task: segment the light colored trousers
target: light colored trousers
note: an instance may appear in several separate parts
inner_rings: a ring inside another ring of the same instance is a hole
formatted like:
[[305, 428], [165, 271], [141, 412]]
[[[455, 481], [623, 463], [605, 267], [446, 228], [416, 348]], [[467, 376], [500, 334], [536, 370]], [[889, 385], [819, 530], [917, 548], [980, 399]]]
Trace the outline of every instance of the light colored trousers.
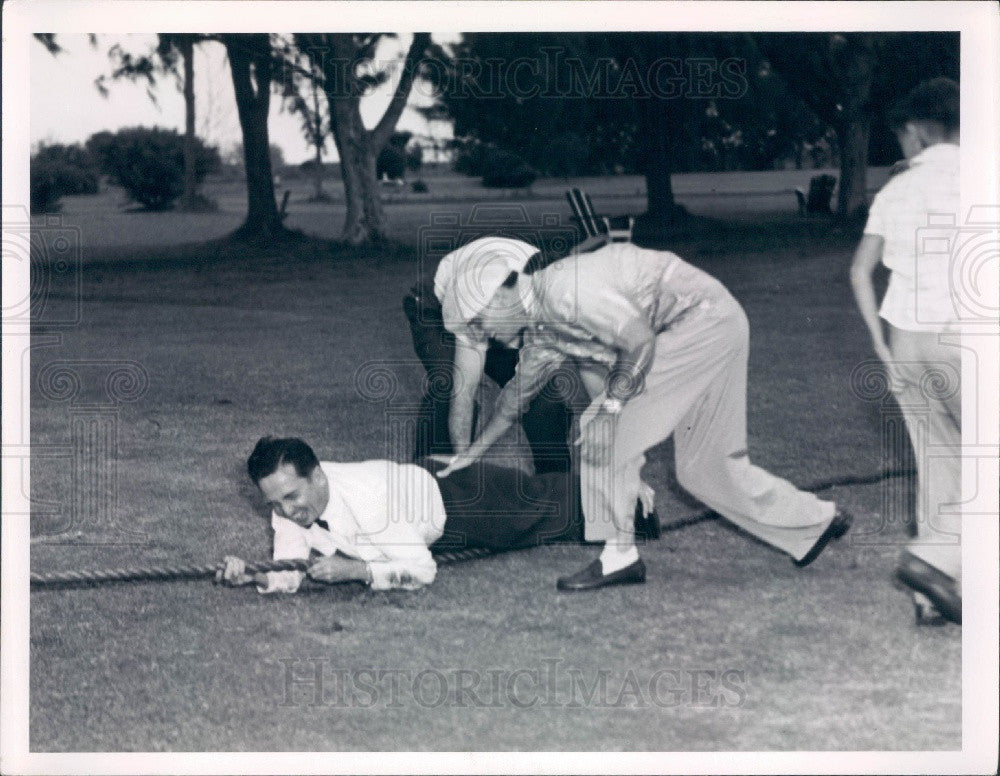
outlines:
[[581, 463], [581, 488], [587, 541], [606, 541], [617, 537], [617, 526], [630, 530], [645, 451], [674, 434], [677, 479], [683, 488], [743, 530], [798, 559], [806, 554], [834, 517], [835, 507], [750, 463], [747, 450], [746, 407], [749, 328], [745, 313], [720, 282], [701, 273], [707, 286], [707, 301], [688, 311], [656, 337], [654, 359], [645, 377], [644, 389], [626, 403], [616, 423], [600, 416], [586, 427], [584, 434], [611, 434], [613, 454], [603, 466]]
[[957, 580], [961, 579], [961, 348], [956, 344], [944, 344], [939, 333], [906, 331], [889, 326], [890, 344], [897, 378], [894, 393], [903, 413], [913, 448], [917, 471], [916, 520], [917, 535], [908, 546], [910, 552]]

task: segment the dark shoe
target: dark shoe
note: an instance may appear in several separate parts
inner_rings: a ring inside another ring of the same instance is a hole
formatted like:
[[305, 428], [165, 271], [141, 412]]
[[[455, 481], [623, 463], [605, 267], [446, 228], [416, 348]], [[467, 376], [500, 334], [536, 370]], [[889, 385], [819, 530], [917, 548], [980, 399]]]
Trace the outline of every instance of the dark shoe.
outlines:
[[659, 518], [655, 510], [647, 514], [645, 513], [641, 499], [637, 499], [634, 517], [634, 532], [636, 540], [655, 540], [659, 539], [661, 534]]
[[602, 587], [619, 584], [641, 584], [645, 582], [645, 565], [641, 559], [624, 568], [604, 576], [600, 559], [597, 559], [581, 571], [567, 577], [558, 578], [557, 589], [565, 591], [579, 591], [595, 589]]
[[957, 624], [962, 624], [962, 602], [954, 579], [908, 551], [903, 551], [894, 574], [901, 582], [913, 590], [923, 594], [944, 618]]
[[853, 522], [853, 515], [847, 511], [838, 510], [831, 522], [812, 547], [804, 557], [798, 560], [794, 560], [795, 566], [804, 567], [812, 563], [822, 552], [830, 541], [841, 538], [849, 529]]

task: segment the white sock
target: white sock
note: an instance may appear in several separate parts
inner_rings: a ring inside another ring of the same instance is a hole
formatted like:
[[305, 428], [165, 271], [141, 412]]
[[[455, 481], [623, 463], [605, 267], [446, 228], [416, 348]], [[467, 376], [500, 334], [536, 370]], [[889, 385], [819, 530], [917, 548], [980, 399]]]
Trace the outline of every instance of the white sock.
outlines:
[[635, 545], [630, 545], [626, 548], [616, 544], [606, 544], [600, 556], [602, 570], [602, 574], [607, 575], [620, 570], [639, 560], [639, 556], [638, 551]]

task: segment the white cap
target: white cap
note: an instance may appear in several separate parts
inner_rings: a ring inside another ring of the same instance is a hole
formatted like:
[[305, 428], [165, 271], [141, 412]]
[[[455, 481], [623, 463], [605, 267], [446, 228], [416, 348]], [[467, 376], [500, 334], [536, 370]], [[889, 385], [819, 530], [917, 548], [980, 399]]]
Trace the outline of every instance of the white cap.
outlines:
[[487, 306], [494, 295], [511, 272], [521, 272], [531, 257], [538, 253], [538, 249], [530, 244], [520, 240], [500, 237], [484, 237], [475, 240], [444, 256], [435, 272], [434, 287], [435, 293], [442, 305], [444, 324], [448, 330], [457, 333]]

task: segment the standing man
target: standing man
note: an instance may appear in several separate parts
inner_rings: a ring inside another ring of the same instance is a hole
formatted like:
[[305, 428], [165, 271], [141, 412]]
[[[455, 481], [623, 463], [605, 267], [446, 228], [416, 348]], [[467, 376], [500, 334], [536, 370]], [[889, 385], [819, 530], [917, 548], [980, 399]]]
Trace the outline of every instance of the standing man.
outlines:
[[247, 462], [248, 473], [271, 509], [274, 560], [305, 559], [319, 555], [306, 572], [292, 571], [246, 574], [244, 560], [230, 556], [216, 580], [231, 586], [255, 584], [260, 593], [296, 592], [305, 574], [322, 582], [362, 581], [376, 590], [417, 589], [434, 581], [437, 567], [430, 551], [478, 547], [499, 551], [581, 539], [582, 527], [577, 495], [566, 476], [557, 473], [530, 476], [518, 470], [486, 465], [472, 467], [445, 481], [431, 476], [445, 464], [428, 459], [419, 465], [380, 460], [345, 463], [319, 461], [311, 447], [299, 438], [260, 438]]
[[461, 311], [470, 327], [504, 342], [523, 342], [516, 376], [501, 391], [492, 420], [473, 444], [456, 455], [438, 477], [446, 477], [479, 459], [516, 419], [554, 370], [570, 359], [582, 370], [592, 401], [580, 420], [582, 448], [581, 489], [586, 539], [606, 541], [600, 558], [578, 573], [558, 580], [560, 590], [582, 590], [645, 581], [645, 569], [635, 546], [631, 518], [647, 449], [674, 434], [678, 483], [742, 529], [789, 554], [800, 567], [811, 563], [831, 539], [841, 537], [851, 525], [850, 515], [749, 463], [746, 434], [746, 395], [749, 331], [744, 311], [719, 282], [671, 253], [642, 249], [630, 243], [615, 243], [585, 255], [566, 258], [529, 276], [494, 267], [473, 276], [449, 279], [457, 288], [476, 287], [480, 295], [464, 297]]
[[[876, 355], [885, 363], [914, 448], [917, 470], [916, 536], [901, 553], [896, 572], [898, 578], [914, 591], [918, 622], [933, 622], [936, 616], [925, 609], [924, 596], [944, 619], [961, 623], [961, 514], [957, 507], [961, 502], [961, 357], [958, 316], [951, 297], [950, 253], [926, 252], [917, 237], [935, 215], [956, 217], [959, 210], [959, 85], [949, 79], [939, 78], [919, 84], [890, 114], [890, 120], [908, 163], [906, 170], [893, 177], [876, 196], [852, 264], [851, 281], [857, 304], [870, 334]], [[877, 305], [872, 275], [880, 261], [892, 272], [880, 309]], [[945, 376], [944, 390], [927, 389]]]

